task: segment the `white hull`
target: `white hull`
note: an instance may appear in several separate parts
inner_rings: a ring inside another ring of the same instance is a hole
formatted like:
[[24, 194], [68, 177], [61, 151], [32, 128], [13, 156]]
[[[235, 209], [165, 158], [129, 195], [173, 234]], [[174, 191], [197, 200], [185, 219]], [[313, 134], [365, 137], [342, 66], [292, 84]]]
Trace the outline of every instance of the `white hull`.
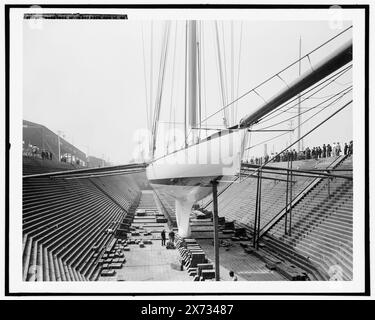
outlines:
[[189, 219], [192, 205], [196, 202], [208, 196], [212, 191], [212, 186], [211, 181], [215, 180], [219, 180], [224, 176], [233, 176], [239, 172], [244, 142], [244, 134], [242, 130], [226, 134], [222, 136], [190, 146], [187, 148], [168, 155], [151, 163], [146, 170], [147, 176], [153, 188], [168, 194], [176, 200], [176, 218], [180, 237], [190, 237], [190, 228]]

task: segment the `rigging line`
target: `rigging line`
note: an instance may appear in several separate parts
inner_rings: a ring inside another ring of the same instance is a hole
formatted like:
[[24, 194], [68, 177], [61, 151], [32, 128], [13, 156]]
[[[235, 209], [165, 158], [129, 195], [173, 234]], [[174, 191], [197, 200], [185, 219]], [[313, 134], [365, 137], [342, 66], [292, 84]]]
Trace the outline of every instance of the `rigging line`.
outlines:
[[[310, 120], [317, 115], [325, 110], [330, 106], [335, 104], [335, 103], [340, 99], [336, 100], [332, 102], [326, 106], [319, 110], [308, 118], [303, 121], [300, 126], [301, 126]], [[294, 127], [296, 128], [293, 128], [294, 131], [297, 127]], [[340, 98], [341, 100], [341, 97]]]
[[[257, 144], [250, 147], [248, 148], [251, 149], [268, 142], [279, 138], [283, 136], [288, 134], [290, 132], [285, 132], [278, 135], [265, 140]], [[317, 114], [321, 112], [331, 105], [330, 103], [329, 105], [325, 106], [325, 108], [320, 110], [311, 117], [308, 119], [310, 119]], [[308, 121], [306, 120], [299, 125], [301, 126]], [[292, 130], [294, 130], [299, 127], [298, 125]]]
[[150, 122], [150, 126], [151, 128], [151, 123], [153, 116], [152, 102], [153, 98], [153, 21], [151, 21], [151, 26], [150, 24], [151, 30], [151, 36], [150, 55], [150, 110], [151, 112], [149, 120]]
[[[318, 111], [309, 118], [303, 121], [299, 126], [297, 125], [293, 130], [297, 129], [298, 127], [303, 125], [304, 124], [313, 117], [323, 111], [330, 106], [334, 104], [341, 99], [344, 95], [342, 95], [342, 96], [335, 100], [331, 102], [326, 106]], [[255, 145], [250, 147], [250, 149], [255, 147], [259, 145], [261, 145], [265, 143], [278, 138], [287, 134], [289, 133], [287, 132], [280, 134], [276, 136], [261, 142]]]
[[217, 114], [217, 113], [222, 111], [234, 103], [241, 99], [261, 86], [274, 78], [279, 74], [285, 71], [303, 59], [308, 55], [316, 51], [336, 38], [345, 32], [349, 30], [353, 26], [350, 26], [338, 34], [328, 40], [311, 51], [303, 56], [282, 69], [277, 73], [266, 79], [262, 82], [260, 83], [256, 86], [249, 90], [245, 92], [240, 96], [231, 102], [226, 105], [225, 106], [202, 121], [203, 122], [207, 120]]
[[285, 80], [278, 74], [277, 75], [277, 76], [286, 86], [287, 87], [289, 88], [289, 86]]
[[[315, 97], [310, 97], [307, 99], [313, 100], [326, 99], [326, 98], [334, 96], [336, 94], [330, 94], [330, 95]], [[350, 81], [348, 84], [347, 82], [347, 85], [351, 83]], [[306, 108], [305, 106], [304, 108]]]
[[[297, 122], [298, 120], [298, 129], [297, 136], [300, 137], [301, 133], [301, 114], [300, 116], [301, 108], [301, 95], [299, 92], [298, 97], [298, 106], [297, 110], [298, 116]], [[299, 58], [301, 57], [302, 47], [302, 38], [300, 34], [299, 41]], [[301, 76], [301, 59], [298, 64], [298, 75]], [[304, 142], [299, 142], [297, 146], [298, 153], [299, 152], [301, 151], [301, 144]]]
[[[228, 99], [228, 95], [229, 87], [227, 81], [228, 81], [228, 77], [226, 65], [227, 65], [226, 60], [225, 40], [224, 25], [224, 21], [221, 21], [222, 37], [222, 42], [224, 66], [224, 82], [223, 80], [224, 85], [225, 103], [227, 103]], [[226, 113], [226, 120], [229, 125], [229, 123], [228, 111], [227, 110], [223, 111]]]
[[[234, 98], [234, 38], [233, 21], [231, 21], [231, 98], [232, 102]], [[233, 125], [235, 121], [234, 118], [234, 108], [232, 108], [231, 111], [231, 119], [230, 124]]]
[[[312, 91], [322, 85], [326, 84], [320, 88], [314, 92], [309, 96], [305, 98], [300, 102], [304, 102], [304, 101], [309, 99], [318, 92], [319, 92], [335, 81], [337, 79], [347, 72], [352, 66], [353, 65], [351, 65], [343, 69], [329, 77], [323, 81], [315, 85], [298, 96], [298, 95], [294, 98], [282, 105], [263, 117], [263, 119], [260, 119], [259, 122], [266, 122], [283, 113], [299, 105], [298, 104], [298, 103], [293, 105], [285, 110], [280, 110], [285, 107], [291, 103], [306, 95], [308, 93]], [[269, 117], [278, 111], [282, 111], [270, 118]], [[332, 78], [336, 78], [332, 80], [331, 81]], [[327, 84], [324, 83], [328, 82]]]
[[267, 103], [267, 102], [256, 90], [252, 91], [263, 100], [263, 102]]
[[146, 103], [146, 118], [147, 126], [148, 130], [152, 129], [150, 128], [149, 109], [148, 96], [147, 83], [146, 64], [145, 53], [145, 49], [144, 36], [143, 23], [141, 27], [142, 35], [142, 40], [143, 56], [144, 74], [145, 93]]
[[[201, 25], [198, 21], [199, 29], [199, 38], [197, 42], [197, 51], [198, 57], [197, 61], [198, 73], [198, 90], [199, 94], [198, 99], [199, 112], [198, 114], [199, 118], [199, 122], [198, 124], [200, 128], [201, 124], [201, 112], [202, 107], [201, 98], [202, 93], [201, 82], [201, 46], [200, 48], [201, 42]], [[201, 132], [202, 131], [198, 131], [198, 138], [200, 141]]]
[[[305, 91], [301, 96], [303, 96], [328, 81], [332, 78], [339, 74], [340, 74], [336, 79], [340, 77], [342, 73], [344, 73], [349, 70], [352, 66], [353, 65], [350, 65], [339, 71], [333, 75], [315, 85], [311, 88]], [[285, 103], [279, 107], [269, 113], [270, 114], [265, 115], [263, 119], [265, 119], [282, 108], [286, 106], [294, 101], [298, 99], [298, 95], [297, 97]], [[229, 107], [232, 103], [234, 102], [232, 102], [217, 111], [204, 119], [202, 122], [204, 122], [215, 115], [220, 112], [225, 108]], [[258, 86], [250, 90], [248, 93], [253, 92], [256, 90], [254, 89], [260, 86]], [[234, 101], [235, 102], [242, 98], [245, 95], [242, 95]], [[315, 91], [318, 92], [322, 89]], [[261, 120], [262, 119], [258, 120], [261, 121]]]
[[[251, 138], [252, 132], [250, 131], [249, 133], [248, 131], [249, 137], [246, 149], [244, 150], [247, 152], [246, 155], [246, 159], [249, 159], [249, 156], [251, 144]], [[253, 125], [252, 124], [249, 128], [249, 130], [252, 130]]]
[[352, 25], [350, 26], [334, 36], [323, 43], [314, 49], [303, 56], [299, 60], [305, 59], [304, 58], [318, 50], [327, 44], [335, 39], [341, 35], [346, 32], [354, 26]]
[[[205, 65], [207, 64], [203, 63], [202, 62], [203, 68], [202, 67], [203, 75], [203, 83], [204, 101], [204, 109], [205, 117], [207, 117], [207, 101], [206, 94], [207, 96], [206, 89], [206, 76]], [[201, 24], [202, 28], [201, 29], [202, 34], [201, 36], [203, 40], [200, 42], [202, 42], [201, 49], [202, 53], [201, 58], [203, 61], [204, 62], [205, 60], [205, 47], [204, 42], [205, 44], [204, 37], [204, 23], [202, 20]]]
[[[220, 85], [222, 101], [222, 104], [224, 107], [225, 103], [224, 88], [223, 81], [223, 77], [221, 65], [222, 65], [221, 60], [221, 54], [219, 37], [219, 33], [218, 28], [217, 21], [215, 21], [216, 40], [217, 46], [217, 52], [219, 75]], [[225, 121], [226, 117], [225, 111], [226, 110], [222, 109], [216, 113], [223, 111], [224, 119]], [[203, 121], [200, 122], [204, 122], [204, 119]]]
[[[351, 100], [333, 113], [332, 114], [309, 131], [294, 142], [284, 149], [272, 157], [262, 165], [255, 170], [254, 171], [251, 175], [255, 174], [265, 166], [273, 160], [279, 155], [294, 145], [299, 141], [300, 141], [310, 134], [318, 128], [345, 108], [354, 101], [352, 100]], [[243, 180], [245, 180], [250, 177], [248, 176]]]
[[[238, 62], [237, 81], [237, 87], [236, 96], [240, 95], [239, 94], [239, 89], [240, 73], [241, 67], [240, 69], [241, 63], [242, 44], [243, 25], [243, 21], [241, 21], [240, 28], [240, 40], [239, 49]], [[235, 107], [235, 119], [234, 117], [235, 122], [237, 122], [238, 104], [238, 100], [235, 104], [234, 109]]]
[[163, 45], [160, 62], [159, 71], [159, 77], [157, 93], [157, 98], [155, 108], [152, 137], [153, 137], [153, 154], [154, 154], [156, 146], [156, 136], [161, 107], [161, 102], [163, 94], [163, 87], [164, 83], [165, 71], [166, 62], [168, 51], [169, 34], [170, 28], [170, 24], [169, 20], [166, 24], [166, 27], [163, 39]]
[[188, 137], [189, 139], [191, 132], [192, 134], [192, 130], [195, 128], [190, 127], [189, 130], [188, 134], [187, 135], [187, 140], [188, 142]]
[[[318, 103], [316, 106], [309, 108], [306, 110], [300, 113], [300, 115], [302, 115], [316, 108], [330, 100], [334, 97], [340, 94], [342, 94], [338, 99], [350, 92], [352, 87], [350, 87], [343, 89], [343, 90], [331, 97], [330, 97], [322, 102]], [[282, 121], [276, 123], [259, 129], [260, 130], [264, 130], [278, 125], [289, 121], [299, 116], [297, 115], [299, 114], [295, 115]], [[347, 90], [348, 89], [350, 90]], [[345, 91], [347, 92], [344, 92]]]
[[[173, 107], [173, 96], [174, 90], [175, 66], [176, 55], [177, 39], [177, 20], [175, 23], [174, 46], [173, 56], [172, 71], [172, 78], [171, 91], [170, 110], [169, 120], [171, 124], [172, 117]], [[168, 136], [168, 140], [167, 151], [169, 148], [170, 141], [171, 135], [170, 124], [169, 124]]]
[[[296, 114], [296, 112], [294, 111], [288, 111], [285, 113], [290, 114]], [[301, 108], [301, 110], [307, 110], [311, 108], [309, 107], [303, 107], [305, 108]], [[324, 108], [325, 107], [321, 107], [319, 108]], [[316, 107], [318, 108], [320, 107]]]
[[[322, 109], [321, 109], [305, 120], [298, 126], [296, 126], [293, 130], [297, 129], [300, 125], [301, 126], [314, 117], [318, 114], [320, 113], [335, 103], [337, 101], [334, 101], [326, 106]], [[265, 143], [279, 138], [289, 133], [287, 131], [276, 136], [263, 141], [256, 144], [248, 148], [251, 149], [264, 144]]]
[[[281, 109], [287, 106], [293, 102], [304, 96], [317, 88], [319, 88], [302, 101], [302, 102], [308, 99], [325, 88], [343, 75], [352, 68], [352, 65], [350, 65], [346, 67], [331, 75], [322, 81], [316, 84], [301, 94], [297, 95], [292, 99], [286, 102], [279, 107], [269, 113], [263, 117], [263, 120], [274, 114], [275, 112], [280, 111], [283, 113]], [[298, 105], [298, 103], [285, 110], [286, 111]], [[320, 88], [318, 87], [323, 86]], [[266, 120], [267, 121], [270, 119]]]
[[[218, 37], [216, 36], [216, 49], [217, 55], [215, 55], [216, 59], [215, 60], [216, 64], [216, 68], [218, 76], [217, 75], [218, 88], [220, 93], [221, 105], [224, 105], [224, 99], [222, 91], [221, 77], [219, 59], [220, 61], [219, 50]], [[217, 35], [217, 32], [215, 28], [214, 27], [214, 31], [215, 35]], [[224, 113], [223, 114], [224, 116]]]
[[308, 60], [310, 65], [311, 70], [314, 71], [314, 70], [313, 66], [311, 62], [310, 55], [307, 55]]
[[[159, 99], [161, 92], [161, 83], [163, 75], [163, 68], [165, 65], [165, 52], [166, 48], [167, 40], [166, 36], [169, 23], [167, 21], [166, 26], [166, 30], [165, 28], [164, 33], [162, 43], [162, 47], [160, 59], [159, 68], [159, 73], [157, 90], [156, 105], [157, 108], [159, 108]], [[155, 120], [158, 116], [158, 112], [155, 112], [154, 117], [154, 123], [155, 121]]]
[[[173, 126], [174, 142], [174, 146], [175, 150], [177, 149], [176, 140], [176, 123], [177, 125], [176, 118], [176, 113], [177, 107], [173, 108]], [[181, 78], [180, 74], [178, 70], [182, 70], [179, 68], [177, 68], [177, 75], [176, 91], [180, 88], [180, 84]], [[181, 28], [182, 32], [182, 34], [181, 38], [183, 38], [184, 30], [185, 29]], [[176, 33], [178, 29], [178, 23], [176, 20]], [[178, 102], [178, 97], [177, 100]], [[177, 48], [176, 49], [177, 51]]]
[[[337, 79], [347, 72], [352, 66], [350, 66], [333, 75], [311, 88], [301, 94], [297, 95], [297, 96], [281, 106], [272, 111], [261, 119], [260, 118], [259, 123], [266, 122], [267, 122], [280, 115], [297, 106], [301, 103], [309, 99], [322, 90], [327, 87], [331, 84]], [[315, 92], [306, 97], [301, 101], [300, 102], [300, 98], [305, 96], [308, 93], [312, 91], [317, 88], [318, 88]], [[297, 100], [299, 101], [286, 109], [284, 110], [281, 109]], [[279, 113], [275, 114], [275, 113], [279, 111], [281, 111]], [[324, 85], [320, 88], [317, 87]]]
[[345, 86], [352, 83], [354, 81], [349, 81], [345, 83], [342, 83], [338, 81], [335, 81], [336, 84], [343, 86]]
[[[338, 78], [352, 67], [352, 65], [350, 65], [339, 71], [333, 75], [315, 85], [311, 88], [305, 91], [301, 96], [303, 96], [321, 85], [329, 80], [339, 74], [339, 75], [336, 79]], [[236, 99], [232, 102], [228, 104], [214, 113], [204, 119], [202, 122], [204, 122], [226, 108], [230, 107], [233, 103], [239, 100], [246, 95], [252, 92], [253, 92], [258, 95], [260, 95], [256, 92], [256, 88], [260, 87], [258, 85], [246, 93]], [[297, 97], [285, 103], [281, 106], [272, 111], [268, 114], [264, 116], [264, 120], [265, 119], [282, 108], [286, 106], [292, 102], [298, 99], [298, 95]], [[319, 93], [320, 90], [315, 91]], [[276, 77], [276, 75], [272, 77], [272, 78]], [[262, 97], [260, 98], [265, 101]], [[330, 83], [333, 82], [332, 80]]]

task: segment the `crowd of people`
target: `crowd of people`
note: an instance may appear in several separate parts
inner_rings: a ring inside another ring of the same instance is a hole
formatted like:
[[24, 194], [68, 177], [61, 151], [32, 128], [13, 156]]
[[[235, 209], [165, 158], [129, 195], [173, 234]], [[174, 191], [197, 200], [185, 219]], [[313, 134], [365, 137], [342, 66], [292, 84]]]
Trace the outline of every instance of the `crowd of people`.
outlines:
[[325, 145], [324, 143], [322, 147], [319, 147], [321, 146], [311, 148], [307, 147], [304, 152], [306, 160], [307, 159], [314, 159], [339, 156], [344, 152], [344, 155], [351, 154], [352, 154], [353, 150], [353, 141], [350, 141], [349, 144], [347, 143], [344, 144], [343, 151], [339, 142], [335, 143], [334, 142], [332, 146], [329, 144]]
[[41, 152], [41, 156], [43, 160], [47, 159], [48, 160], [52, 160], [53, 157], [52, 152], [46, 150], [42, 150]]
[[27, 147], [23, 147], [23, 155], [29, 157], [37, 158], [41, 158], [43, 160], [52, 160], [53, 158], [53, 153], [45, 149], [41, 149], [37, 146], [29, 144]]
[[260, 165], [268, 162], [272, 158], [271, 162], [282, 162], [290, 160], [294, 161], [298, 160], [315, 159], [325, 158], [332, 157], [336, 157], [345, 154], [343, 155], [353, 154], [353, 140], [348, 143], [345, 142], [343, 148], [338, 141], [332, 144], [323, 144], [323, 146], [319, 146], [311, 148], [307, 146], [304, 151], [298, 152], [294, 149], [285, 151], [281, 153], [271, 153], [271, 157], [267, 154], [263, 157], [253, 157], [249, 160], [246, 160], [245, 163]]
[[[42, 149], [37, 146], [29, 144], [27, 147], [23, 146], [23, 156], [31, 158], [36, 158], [44, 160], [53, 160], [53, 154], [50, 150]], [[64, 155], [62, 155], [60, 160], [61, 162], [68, 163], [73, 163], [79, 166], [84, 166], [84, 162], [78, 158], [68, 157]]]

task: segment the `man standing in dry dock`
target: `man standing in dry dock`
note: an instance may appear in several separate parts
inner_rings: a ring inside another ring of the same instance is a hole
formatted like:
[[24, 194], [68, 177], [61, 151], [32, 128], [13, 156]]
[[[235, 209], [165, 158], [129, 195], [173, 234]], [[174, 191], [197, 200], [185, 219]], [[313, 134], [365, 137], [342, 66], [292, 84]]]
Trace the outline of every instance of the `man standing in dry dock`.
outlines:
[[166, 237], [166, 233], [164, 229], [163, 229], [161, 233], [161, 238], [162, 240], [161, 245], [164, 246], [165, 246]]
[[172, 243], [173, 244], [174, 244], [175, 236], [175, 234], [173, 230], [172, 229], [169, 233], [169, 239]]

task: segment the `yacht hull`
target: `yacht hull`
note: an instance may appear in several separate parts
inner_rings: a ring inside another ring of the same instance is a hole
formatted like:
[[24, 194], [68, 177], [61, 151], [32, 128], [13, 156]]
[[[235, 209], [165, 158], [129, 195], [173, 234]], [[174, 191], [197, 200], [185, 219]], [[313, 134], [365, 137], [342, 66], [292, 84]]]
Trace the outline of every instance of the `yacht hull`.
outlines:
[[245, 135], [240, 130], [232, 133], [202, 142], [184, 149], [178, 151], [156, 160], [149, 164], [146, 170], [147, 176], [151, 185], [154, 189], [166, 194], [175, 199], [176, 203], [176, 217], [178, 228], [178, 232], [181, 237], [190, 237], [190, 225], [189, 221], [192, 205], [198, 201], [208, 196], [212, 191], [212, 181], [220, 181], [223, 176], [233, 176], [239, 172]]

